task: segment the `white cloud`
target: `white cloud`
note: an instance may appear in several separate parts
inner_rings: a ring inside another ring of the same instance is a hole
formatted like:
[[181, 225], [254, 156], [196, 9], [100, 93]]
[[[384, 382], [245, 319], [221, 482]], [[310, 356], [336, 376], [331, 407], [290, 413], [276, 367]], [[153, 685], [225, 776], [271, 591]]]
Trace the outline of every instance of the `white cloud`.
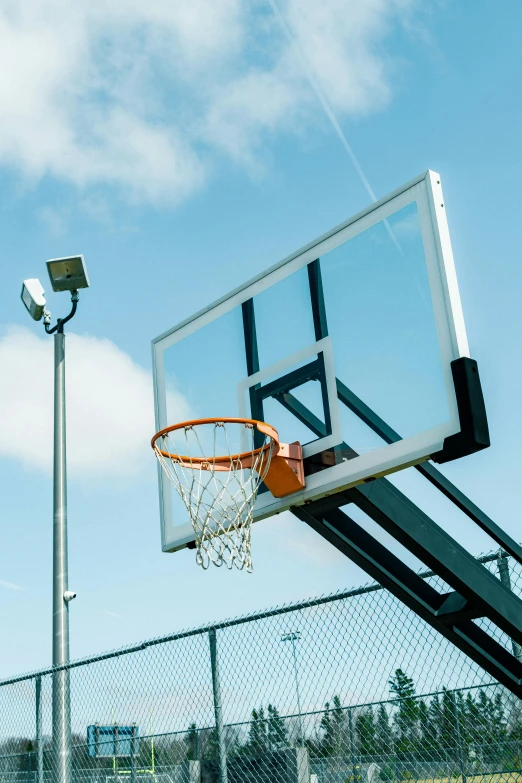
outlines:
[[[67, 451], [68, 469], [72, 475], [131, 476], [155, 459], [149, 444], [154, 428], [152, 386], [150, 373], [135, 363], [112, 342], [85, 335], [67, 334], [66, 339]], [[0, 455], [20, 460], [28, 466], [48, 470], [52, 467], [53, 445], [53, 339], [39, 337], [26, 328], [13, 328], [0, 338], [0, 364], [5, 381], [0, 386]], [[171, 392], [169, 408], [180, 421], [190, 418], [188, 406], [181, 395]]]
[[39, 209], [37, 215], [39, 219], [47, 229], [50, 235], [54, 237], [61, 237], [66, 233], [67, 227], [67, 219], [65, 214], [51, 207], [44, 207]]
[[77, 0], [4, 0], [0, 8], [0, 115], [0, 162], [14, 167], [33, 180], [49, 175], [85, 188], [102, 183], [119, 187], [130, 198], [157, 201], [185, 199], [205, 182], [217, 153], [252, 166], [270, 134], [295, 131], [315, 122], [320, 110], [303, 68], [302, 53], [315, 80], [337, 112], [355, 116], [383, 107], [392, 94], [389, 79], [391, 55], [383, 45], [395, 22], [408, 19], [415, 0], [283, 0], [277, 3], [297, 45], [288, 40], [267, 0], [148, 0]]
[[352, 114], [360, 114], [379, 108], [390, 99], [390, 85], [385, 74], [388, 58], [380, 45], [394, 17], [399, 17], [408, 12], [412, 4], [411, 0], [367, 0], [357, 1], [335, 0], [319, 3], [314, 0], [287, 0], [286, 6], [288, 23], [314, 75], [334, 109]]

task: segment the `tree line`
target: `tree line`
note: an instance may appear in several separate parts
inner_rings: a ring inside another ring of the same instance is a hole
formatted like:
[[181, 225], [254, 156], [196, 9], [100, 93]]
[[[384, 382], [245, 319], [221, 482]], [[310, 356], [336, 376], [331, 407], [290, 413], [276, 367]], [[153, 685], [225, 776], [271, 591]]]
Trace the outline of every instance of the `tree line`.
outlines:
[[[327, 702], [320, 716], [304, 715], [301, 722], [295, 717], [284, 719], [274, 705], [252, 709], [247, 736], [237, 728], [226, 727], [226, 753], [259, 755], [300, 743], [306, 745], [312, 757], [352, 757], [357, 764], [393, 758], [397, 761], [464, 761], [468, 767], [492, 764], [499, 768], [519, 769], [522, 765], [522, 712], [511, 697], [487, 687], [464, 691], [445, 688], [430, 696], [417, 696], [414, 681], [399, 667], [389, 681], [390, 701], [364, 707], [345, 707], [338, 694]], [[204, 740], [193, 723], [186, 736], [189, 758], [212, 758], [217, 754], [217, 740], [214, 729], [207, 733]], [[302, 738], [300, 723], [304, 728]]]
[[[344, 709], [338, 696], [334, 696], [332, 704], [327, 703], [320, 724], [321, 736], [313, 741], [313, 750], [318, 756], [345, 755], [354, 751], [360, 760], [391, 756], [399, 760], [415, 759], [422, 761], [453, 759], [460, 753], [469, 761], [496, 762], [508, 747], [518, 756], [522, 735], [522, 715], [519, 708], [510, 710], [509, 721], [506, 712], [505, 697], [498, 691], [491, 695], [489, 688], [462, 691], [445, 689], [428, 697], [416, 696], [414, 681], [400, 668], [388, 682], [392, 701], [362, 708], [352, 708], [351, 715]], [[518, 758], [512, 761], [519, 767]]]
[[[418, 761], [464, 761], [467, 767], [493, 765], [498, 769], [520, 769], [522, 750], [522, 712], [515, 698], [489, 688], [450, 691], [446, 688], [431, 696], [417, 696], [414, 681], [399, 667], [388, 682], [390, 701], [364, 707], [344, 706], [339, 695], [333, 695], [320, 714], [283, 717], [275, 705], [260, 706], [252, 710], [248, 726], [225, 726], [225, 742], [228, 755], [260, 756], [291, 746], [304, 744], [312, 757], [346, 757], [358, 764], [391, 759], [401, 762]], [[193, 722], [184, 735], [167, 735], [156, 738], [140, 738], [136, 767], [146, 769], [154, 763], [159, 767], [177, 764], [186, 759], [217, 759], [216, 728], [199, 729]], [[0, 771], [33, 771], [37, 768], [34, 739], [12, 738], [0, 744]], [[88, 756], [84, 737], [74, 735], [73, 765], [77, 768], [113, 767], [112, 758], [96, 759]], [[44, 768], [51, 765], [50, 740], [45, 738]], [[125, 759], [118, 759], [118, 767], [122, 769], [131, 763]]]

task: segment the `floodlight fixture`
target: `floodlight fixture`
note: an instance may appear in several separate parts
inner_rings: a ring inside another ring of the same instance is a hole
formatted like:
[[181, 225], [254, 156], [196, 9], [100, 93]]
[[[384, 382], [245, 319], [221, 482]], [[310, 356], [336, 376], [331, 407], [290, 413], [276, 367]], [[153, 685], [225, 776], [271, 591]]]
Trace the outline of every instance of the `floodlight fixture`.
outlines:
[[46, 302], [43, 287], [37, 278], [24, 279], [21, 294], [21, 298], [31, 317], [36, 321], [40, 321], [44, 314]]
[[75, 291], [81, 288], [89, 288], [89, 281], [83, 254], [71, 257], [52, 259], [47, 261], [47, 267], [52, 287], [54, 292], [71, 291]]

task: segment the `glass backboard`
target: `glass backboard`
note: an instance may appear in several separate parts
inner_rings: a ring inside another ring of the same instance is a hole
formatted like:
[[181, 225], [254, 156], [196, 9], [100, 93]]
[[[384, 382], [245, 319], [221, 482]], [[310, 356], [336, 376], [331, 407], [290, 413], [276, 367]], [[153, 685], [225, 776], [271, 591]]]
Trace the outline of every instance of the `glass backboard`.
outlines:
[[[301, 441], [305, 461], [306, 489], [293, 495], [276, 499], [266, 490], [259, 493], [255, 510], [256, 520], [426, 460], [443, 448], [446, 439], [462, 430], [451, 362], [469, 355], [439, 175], [430, 170], [164, 334], [153, 341], [154, 381], [157, 430], [183, 420], [224, 416], [239, 416], [267, 421], [278, 430], [282, 442]], [[195, 538], [183, 504], [159, 469], [163, 550], [172, 551], [190, 543]], [[370, 414], [396, 435], [391, 440], [367, 425]]]

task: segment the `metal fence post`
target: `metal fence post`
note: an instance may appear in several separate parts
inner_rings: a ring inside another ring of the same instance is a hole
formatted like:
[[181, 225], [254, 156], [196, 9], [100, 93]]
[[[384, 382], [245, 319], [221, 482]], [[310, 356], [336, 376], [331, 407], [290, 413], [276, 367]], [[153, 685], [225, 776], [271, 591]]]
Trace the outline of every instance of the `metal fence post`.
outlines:
[[457, 699], [455, 691], [452, 691], [452, 697], [455, 719], [455, 727], [457, 743], [457, 748], [459, 759], [459, 763], [462, 780], [462, 783], [466, 783], [467, 779], [465, 769], [464, 755], [460, 727], [460, 723]]
[[95, 748], [94, 767], [96, 771], [95, 779], [95, 783], [101, 783], [103, 778], [102, 771], [102, 764], [100, 756], [100, 728], [98, 723], [96, 723], [94, 731], [95, 741]]
[[[497, 564], [500, 582], [509, 590], [512, 591], [509, 567], [509, 559], [507, 554], [504, 550], [499, 550]], [[511, 641], [513, 654], [518, 660], [522, 661], [522, 649], [516, 641]]]
[[136, 779], [136, 756], [137, 734], [137, 727], [135, 723], [132, 724], [131, 747], [131, 783], [135, 783]]
[[352, 773], [353, 783], [356, 783], [358, 779], [357, 766], [356, 762], [355, 745], [353, 726], [352, 711], [352, 707], [348, 707], [348, 723], [349, 731], [350, 753], [351, 757]]
[[37, 776], [37, 783], [43, 783], [43, 753], [42, 730], [42, 712], [41, 693], [42, 679], [39, 675], [35, 680], [35, 692], [36, 724], [35, 728], [36, 740]]
[[114, 757], [116, 760], [119, 756], [119, 728], [117, 724], [114, 724]]
[[216, 629], [209, 629], [209, 638], [211, 665], [215, 719], [216, 736], [218, 751], [219, 775], [220, 783], [228, 783], [226, 750], [225, 746], [224, 737], [220, 683], [216, 633]]

